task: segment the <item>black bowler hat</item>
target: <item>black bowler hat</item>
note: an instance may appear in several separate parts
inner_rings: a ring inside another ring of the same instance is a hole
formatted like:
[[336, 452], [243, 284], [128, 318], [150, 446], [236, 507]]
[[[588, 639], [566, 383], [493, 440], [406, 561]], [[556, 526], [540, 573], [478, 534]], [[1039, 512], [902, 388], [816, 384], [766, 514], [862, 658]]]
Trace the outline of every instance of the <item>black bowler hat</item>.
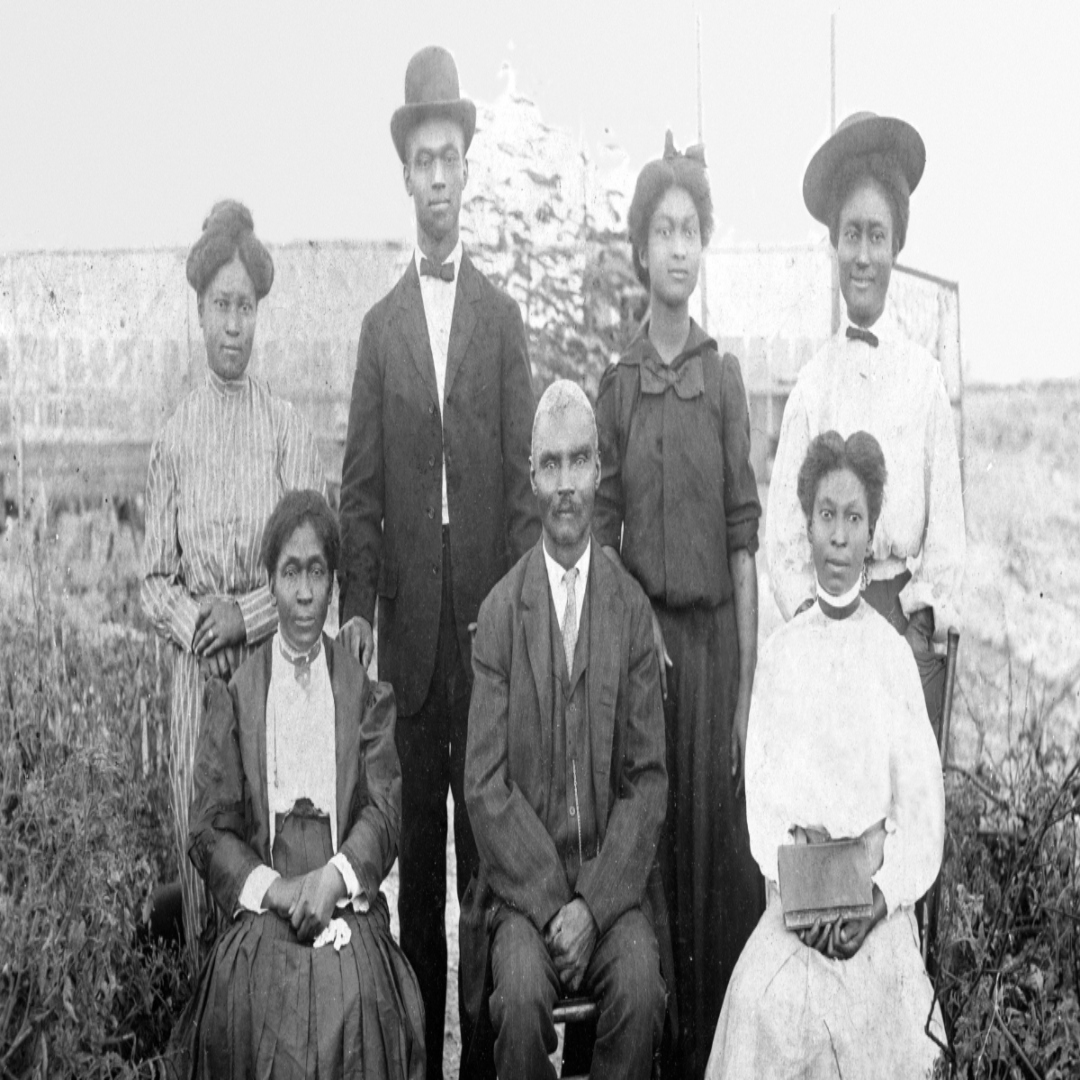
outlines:
[[833, 178], [838, 168], [849, 158], [877, 153], [888, 154], [896, 161], [907, 183], [909, 193], [914, 191], [923, 174], [926, 154], [923, 140], [914, 127], [900, 119], [879, 116], [864, 110], [846, 118], [813, 156], [804, 174], [803, 191], [805, 206], [816, 220], [831, 226], [829, 219]]
[[439, 46], [428, 46], [413, 56], [408, 65], [405, 77], [405, 104], [395, 111], [391, 120], [391, 136], [403, 164], [406, 158], [406, 138], [416, 124], [430, 117], [447, 117], [461, 125], [464, 136], [464, 149], [467, 153], [475, 131], [476, 109], [473, 102], [460, 96], [459, 82], [455, 62], [450, 52]]

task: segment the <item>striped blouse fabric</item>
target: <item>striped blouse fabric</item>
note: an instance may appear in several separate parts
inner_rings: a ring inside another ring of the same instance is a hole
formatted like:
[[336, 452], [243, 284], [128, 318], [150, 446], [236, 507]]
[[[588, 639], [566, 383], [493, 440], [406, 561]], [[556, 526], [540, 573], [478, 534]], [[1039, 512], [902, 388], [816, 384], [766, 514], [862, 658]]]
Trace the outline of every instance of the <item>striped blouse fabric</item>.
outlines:
[[326, 494], [325, 474], [311, 429], [290, 404], [272, 396], [264, 385], [248, 376], [227, 383], [208, 370], [206, 382], [183, 400], [152, 449], [147, 486], [147, 518], [142, 595], [144, 609], [158, 632], [183, 650], [190, 651], [201, 598], [231, 595], [240, 606], [249, 645], [257, 644], [275, 631], [277, 621], [259, 558], [265, 523], [281, 495], [289, 489], [312, 488]]
[[325, 474], [311, 430], [291, 405], [271, 396], [266, 386], [248, 377], [226, 383], [208, 370], [205, 383], [183, 400], [152, 448], [147, 487], [142, 606], [157, 632], [172, 645], [169, 759], [173, 824], [183, 899], [185, 934], [193, 971], [199, 967], [199, 945], [210, 906], [203, 885], [186, 852], [194, 757], [201, 713], [203, 678], [192, 645], [201, 599], [229, 596], [236, 600], [243, 617], [247, 640], [236, 650], [238, 664], [276, 630], [277, 616], [259, 559], [265, 523], [281, 495], [287, 490], [311, 488], [326, 494]]

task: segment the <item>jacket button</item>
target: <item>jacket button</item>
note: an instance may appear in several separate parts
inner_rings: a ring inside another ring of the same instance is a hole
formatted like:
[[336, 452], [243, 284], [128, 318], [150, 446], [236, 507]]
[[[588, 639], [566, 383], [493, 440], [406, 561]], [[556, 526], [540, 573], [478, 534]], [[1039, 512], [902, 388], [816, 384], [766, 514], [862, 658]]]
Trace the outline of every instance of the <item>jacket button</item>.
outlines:
[[434, 404], [429, 404], [429, 415], [434, 416], [436, 409]]
[[572, 804], [569, 808], [569, 814], [571, 817], [575, 817], [576, 813], [575, 807]]
[[434, 514], [433, 508], [429, 506], [426, 511], [427, 515], [429, 519], [433, 518]]
[[433, 563], [431, 567], [432, 572], [433, 576], [438, 576], [438, 568], [437, 564]]
[[435, 463], [435, 459], [434, 455], [430, 455], [432, 456], [429, 456], [429, 467], [434, 467]]

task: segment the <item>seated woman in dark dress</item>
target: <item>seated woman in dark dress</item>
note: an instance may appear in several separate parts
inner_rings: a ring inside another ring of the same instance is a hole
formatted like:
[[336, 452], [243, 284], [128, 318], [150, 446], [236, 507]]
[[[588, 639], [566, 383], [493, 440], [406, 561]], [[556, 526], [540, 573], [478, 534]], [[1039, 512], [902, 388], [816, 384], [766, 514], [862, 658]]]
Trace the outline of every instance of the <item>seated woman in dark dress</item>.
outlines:
[[390, 934], [388, 907], [379, 887], [395, 859], [400, 817], [400, 769], [394, 741], [395, 703], [390, 686], [371, 683], [355, 658], [322, 633], [339, 554], [338, 523], [320, 493], [295, 490], [282, 497], [267, 523], [261, 555], [278, 615], [278, 632], [240, 667], [228, 686], [219, 678], [210, 682], [196, 756], [188, 853], [226, 917], [226, 925], [202, 974], [191, 1018], [195, 1076], [286, 1076], [414, 1078], [424, 1076], [423, 1012], [415, 975]]

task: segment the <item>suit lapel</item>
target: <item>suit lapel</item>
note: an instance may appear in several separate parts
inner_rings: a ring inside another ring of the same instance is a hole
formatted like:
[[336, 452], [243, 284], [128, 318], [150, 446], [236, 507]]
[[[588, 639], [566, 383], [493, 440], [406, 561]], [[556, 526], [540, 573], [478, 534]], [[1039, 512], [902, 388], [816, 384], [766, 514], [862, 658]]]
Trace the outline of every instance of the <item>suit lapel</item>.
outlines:
[[588, 587], [590, 592], [589, 661], [585, 674], [587, 680], [590, 726], [590, 737], [598, 826], [602, 833], [609, 811], [611, 759], [619, 676], [619, 645], [623, 636], [624, 605], [615, 578], [615, 570], [598, 544], [592, 541], [591, 568]]
[[521, 592], [522, 620], [531, 667], [540, 707], [541, 761], [550, 761], [551, 749], [552, 688], [550, 604], [548, 583], [541, 539], [530, 555]]
[[357, 676], [358, 668], [345, 662], [342, 647], [323, 634], [323, 643], [326, 654], [335, 708], [336, 797], [337, 850], [339, 850], [350, 826], [349, 818], [350, 804], [357, 784], [360, 759], [360, 723], [356, 711], [361, 699]]
[[433, 359], [415, 258], [411, 258], [400, 283], [400, 296], [398, 304], [398, 319], [401, 335], [421, 383], [427, 391], [433, 404], [440, 407]]
[[477, 310], [481, 296], [479, 273], [463, 251], [461, 259], [448, 347], [445, 393], [449, 395], [455, 377], [462, 363], [472, 337], [477, 321]]
[[266, 735], [266, 707], [271, 673], [273, 637], [254, 658], [254, 662], [241, 668], [236, 681], [236, 695], [240, 702], [249, 706], [246, 723], [242, 722], [240, 731], [242, 759], [250, 765], [244, 770], [249, 780], [253, 819], [256, 825], [252, 846], [270, 864]]

